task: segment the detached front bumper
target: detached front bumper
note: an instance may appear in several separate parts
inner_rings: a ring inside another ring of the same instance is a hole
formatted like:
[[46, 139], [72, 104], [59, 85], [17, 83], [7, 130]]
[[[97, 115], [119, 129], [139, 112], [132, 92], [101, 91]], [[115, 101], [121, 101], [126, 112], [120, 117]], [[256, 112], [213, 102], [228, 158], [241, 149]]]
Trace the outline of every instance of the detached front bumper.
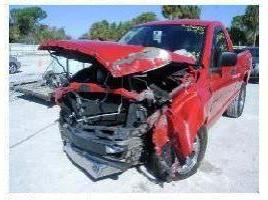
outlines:
[[129, 167], [128, 165], [120, 163], [112, 162], [102, 159], [99, 157], [93, 156], [89, 153], [85, 151], [83, 151], [67, 143], [64, 147], [64, 150], [70, 159], [76, 164], [81, 167], [89, 174], [95, 179], [97, 179], [114, 174], [120, 173], [128, 169]]
[[101, 127], [95, 126], [97, 127], [88, 126], [83, 129], [79, 128], [65, 127], [65, 136], [66, 142], [64, 149], [69, 158], [76, 164], [82, 168], [95, 179], [123, 172], [132, 166], [141, 162], [144, 141], [143, 141], [142, 137], [148, 130], [148, 126], [145, 124], [137, 128], [127, 128]]

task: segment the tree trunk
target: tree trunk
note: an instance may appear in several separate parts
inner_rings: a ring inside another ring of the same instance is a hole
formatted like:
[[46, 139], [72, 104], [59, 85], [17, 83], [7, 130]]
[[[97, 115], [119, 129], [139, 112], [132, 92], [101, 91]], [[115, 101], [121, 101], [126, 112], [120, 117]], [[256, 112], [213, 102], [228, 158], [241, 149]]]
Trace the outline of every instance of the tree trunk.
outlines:
[[254, 38], [253, 43], [254, 47], [256, 47], [256, 42], [257, 32], [255, 30], [254, 34]]

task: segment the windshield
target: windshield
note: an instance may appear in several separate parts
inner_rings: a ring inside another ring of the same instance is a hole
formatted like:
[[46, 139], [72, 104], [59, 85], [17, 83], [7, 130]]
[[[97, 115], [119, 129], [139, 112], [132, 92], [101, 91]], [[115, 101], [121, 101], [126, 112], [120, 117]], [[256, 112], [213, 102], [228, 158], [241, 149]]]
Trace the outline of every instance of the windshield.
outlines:
[[134, 45], [140, 45], [146, 47], [155, 47], [160, 48], [171, 51], [175, 53], [182, 54], [188, 56], [192, 56], [199, 63], [201, 52], [202, 52], [205, 35], [205, 27], [201, 26], [183, 25], [149, 25], [151, 26], [145, 25], [147, 26], [141, 26], [135, 27], [123, 36], [119, 41], [120, 43]]

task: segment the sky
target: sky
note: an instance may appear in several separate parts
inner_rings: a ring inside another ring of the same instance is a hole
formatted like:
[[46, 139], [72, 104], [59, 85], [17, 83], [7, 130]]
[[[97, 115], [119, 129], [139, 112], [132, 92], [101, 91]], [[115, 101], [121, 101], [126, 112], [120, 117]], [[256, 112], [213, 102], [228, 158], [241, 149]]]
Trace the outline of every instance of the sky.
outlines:
[[[50, 26], [63, 27], [66, 33], [76, 39], [83, 34], [87, 32], [92, 23], [106, 19], [107, 21], [112, 22], [117, 22], [130, 20], [143, 12], [154, 12], [159, 20], [164, 20], [164, 19], [161, 13], [161, 5], [131, 5], [127, 6], [113, 5], [98, 6], [92, 5], [76, 5], [78, 6], [70, 5], [47, 5], [45, 6], [40, 6], [47, 14], [47, 18], [41, 21], [41, 23], [46, 24]], [[244, 5], [206, 5], [201, 7], [201, 19], [206, 20], [220, 21], [226, 25], [226, 26], [230, 26], [232, 18], [235, 16], [244, 14], [246, 6]], [[25, 7], [27, 6], [10, 6], [10, 9], [17, 8]]]

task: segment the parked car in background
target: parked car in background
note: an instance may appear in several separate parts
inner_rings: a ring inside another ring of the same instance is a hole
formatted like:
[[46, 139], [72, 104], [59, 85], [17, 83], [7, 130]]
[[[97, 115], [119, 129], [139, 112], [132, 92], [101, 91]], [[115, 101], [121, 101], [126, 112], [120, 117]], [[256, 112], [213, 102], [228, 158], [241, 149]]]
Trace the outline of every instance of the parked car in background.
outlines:
[[9, 73], [11, 74], [13, 74], [19, 71], [17, 70], [21, 67], [21, 63], [17, 60], [17, 58], [13, 56], [9, 56]]

